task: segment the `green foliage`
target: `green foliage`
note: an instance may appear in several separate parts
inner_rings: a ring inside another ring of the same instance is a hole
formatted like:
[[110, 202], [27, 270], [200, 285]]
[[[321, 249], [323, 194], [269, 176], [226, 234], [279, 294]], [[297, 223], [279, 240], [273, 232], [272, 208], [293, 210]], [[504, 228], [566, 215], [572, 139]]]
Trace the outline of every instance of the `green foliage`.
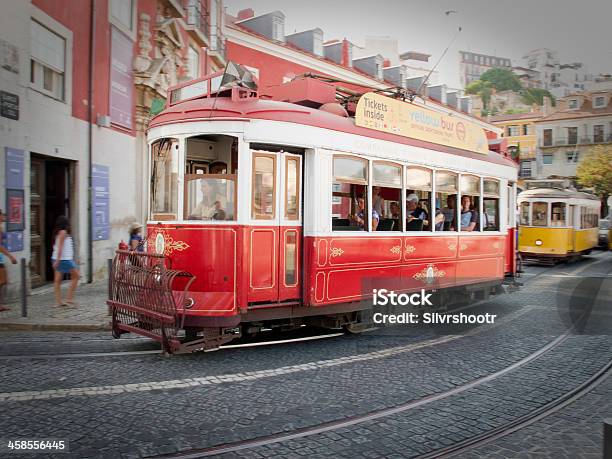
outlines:
[[505, 111], [504, 110], [504, 114], [522, 114], [530, 112], [526, 109], [518, 109], [512, 108]]
[[[467, 85], [465, 90], [466, 94], [470, 94], [479, 95], [482, 100], [484, 109], [486, 110], [488, 106], [491, 97], [492, 91], [492, 87], [490, 82], [485, 81], [481, 80], [477, 80]], [[485, 114], [481, 116], [486, 116]]]
[[521, 91], [522, 87], [519, 79], [511, 70], [500, 68], [493, 68], [485, 72], [480, 76], [480, 80], [484, 82], [489, 82], [492, 87], [496, 89], [496, 92], [510, 90], [517, 92]]
[[595, 193], [601, 197], [606, 198], [612, 194], [612, 145], [599, 145], [590, 149], [579, 164], [577, 170], [577, 178], [580, 185], [594, 189]]
[[543, 105], [543, 98], [546, 96], [550, 98], [554, 107], [556, 104], [556, 100], [554, 96], [547, 90], [538, 88], [528, 88], [521, 91], [521, 97], [524, 104], [530, 105], [535, 103], [540, 106]]

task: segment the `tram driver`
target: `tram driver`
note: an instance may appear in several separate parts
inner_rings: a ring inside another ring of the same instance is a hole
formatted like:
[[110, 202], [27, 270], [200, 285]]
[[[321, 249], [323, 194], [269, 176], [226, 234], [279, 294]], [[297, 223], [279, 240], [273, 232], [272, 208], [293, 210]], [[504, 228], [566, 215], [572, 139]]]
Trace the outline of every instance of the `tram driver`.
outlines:
[[[361, 196], [357, 198], [357, 214], [349, 214], [348, 218], [361, 230], [367, 230], [366, 226], [365, 213], [365, 197]], [[380, 216], [376, 210], [372, 208], [372, 231], [376, 231], [380, 218]]]
[[191, 220], [226, 220], [226, 213], [224, 209], [226, 200], [221, 191], [216, 179], [200, 179], [200, 190], [202, 194], [202, 199], [190, 213], [188, 218]]

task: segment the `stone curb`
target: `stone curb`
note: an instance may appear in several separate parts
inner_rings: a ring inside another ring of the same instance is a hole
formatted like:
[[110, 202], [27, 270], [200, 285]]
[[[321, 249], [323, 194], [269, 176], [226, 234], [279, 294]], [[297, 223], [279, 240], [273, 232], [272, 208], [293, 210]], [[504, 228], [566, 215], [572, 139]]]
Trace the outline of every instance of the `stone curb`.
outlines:
[[111, 326], [110, 322], [100, 323], [69, 323], [19, 322], [0, 322], [0, 331], [56, 331], [60, 332], [64, 331], [71, 332], [90, 332], [109, 331], [111, 330]]

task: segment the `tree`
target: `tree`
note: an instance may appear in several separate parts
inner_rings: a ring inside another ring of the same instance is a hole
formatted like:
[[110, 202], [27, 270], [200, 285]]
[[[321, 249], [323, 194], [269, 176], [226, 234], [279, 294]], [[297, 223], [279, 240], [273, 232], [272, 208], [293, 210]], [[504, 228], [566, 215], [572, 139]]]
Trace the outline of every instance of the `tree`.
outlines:
[[545, 96], [550, 98], [553, 106], [557, 105], [556, 104], [556, 100], [554, 96], [547, 90], [538, 88], [528, 88], [521, 91], [522, 99], [523, 103], [530, 105], [534, 103], [540, 106], [544, 105], [543, 104], [543, 99]]
[[599, 145], [590, 149], [579, 164], [577, 170], [577, 176], [578, 182], [581, 186], [592, 188], [596, 194], [602, 198], [602, 202], [605, 204], [608, 198], [612, 193], [612, 145]]
[[492, 87], [490, 82], [481, 80], [476, 80], [466, 86], [465, 93], [468, 94], [478, 95], [482, 100], [484, 109], [487, 109], [491, 97], [492, 91]]
[[522, 87], [519, 79], [511, 70], [500, 68], [493, 68], [485, 72], [480, 76], [480, 80], [491, 83], [489, 84], [498, 91], [502, 91], [511, 90], [517, 92], [521, 91]]

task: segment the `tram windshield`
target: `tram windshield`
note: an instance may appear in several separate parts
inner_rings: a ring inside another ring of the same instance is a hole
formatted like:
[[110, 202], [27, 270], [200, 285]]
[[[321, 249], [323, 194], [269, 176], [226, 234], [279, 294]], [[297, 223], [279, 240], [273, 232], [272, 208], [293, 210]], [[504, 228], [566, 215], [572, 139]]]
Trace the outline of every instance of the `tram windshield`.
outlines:
[[194, 136], [186, 139], [185, 152], [185, 181], [183, 214], [185, 220], [204, 221], [236, 221], [236, 193], [238, 164], [237, 159], [237, 142], [235, 138], [221, 135]]

